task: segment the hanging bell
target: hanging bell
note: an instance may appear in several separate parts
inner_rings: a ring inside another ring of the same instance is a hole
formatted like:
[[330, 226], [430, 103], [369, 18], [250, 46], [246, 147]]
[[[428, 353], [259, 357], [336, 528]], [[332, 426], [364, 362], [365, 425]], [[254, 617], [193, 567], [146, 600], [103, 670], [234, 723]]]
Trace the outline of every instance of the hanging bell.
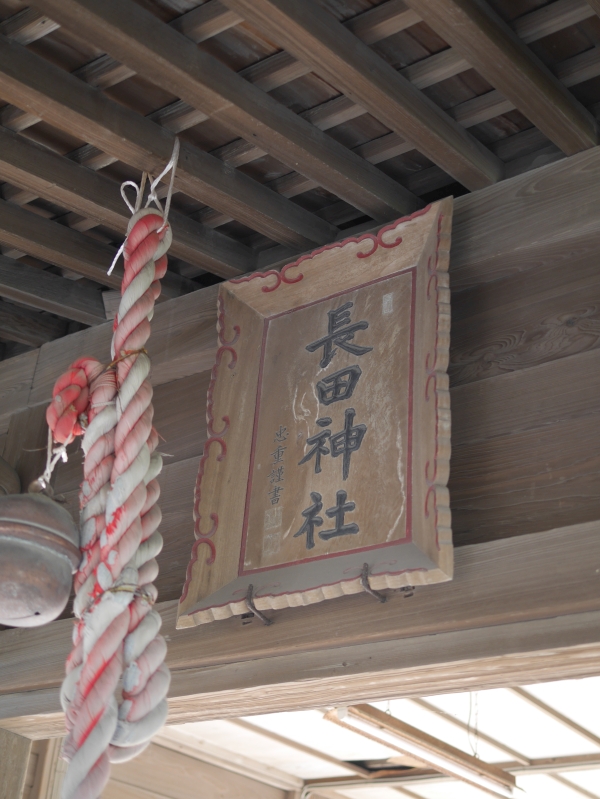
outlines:
[[43, 625], [58, 617], [65, 607], [70, 595], [73, 574], [80, 561], [79, 534], [71, 515], [56, 502], [40, 493], [30, 493], [0, 496], [0, 624], [16, 627], [31, 627]]

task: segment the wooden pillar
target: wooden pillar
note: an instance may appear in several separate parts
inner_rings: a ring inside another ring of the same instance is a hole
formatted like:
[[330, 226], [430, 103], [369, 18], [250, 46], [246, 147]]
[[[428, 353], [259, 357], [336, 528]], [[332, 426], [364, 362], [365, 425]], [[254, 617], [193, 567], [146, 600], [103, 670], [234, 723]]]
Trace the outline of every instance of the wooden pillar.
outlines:
[[22, 799], [27, 780], [32, 743], [30, 739], [0, 728], [0, 799]]
[[67, 764], [60, 756], [63, 742], [63, 738], [55, 738], [37, 742], [40, 746], [33, 784], [29, 796], [22, 799], [60, 799], [63, 779], [66, 772]]

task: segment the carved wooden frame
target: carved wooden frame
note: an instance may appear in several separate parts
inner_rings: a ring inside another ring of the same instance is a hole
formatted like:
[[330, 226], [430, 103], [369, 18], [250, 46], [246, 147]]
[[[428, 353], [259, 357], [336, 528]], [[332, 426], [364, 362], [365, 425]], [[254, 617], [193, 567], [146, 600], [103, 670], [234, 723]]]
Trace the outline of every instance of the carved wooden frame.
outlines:
[[[412, 411], [410, 424], [419, 430], [418, 444], [410, 455], [414, 477], [411, 497], [414, 510], [409, 542], [414, 551], [410, 568], [370, 575], [370, 587], [376, 590], [451, 580], [453, 564], [448, 482], [450, 453], [450, 412], [448, 374], [450, 319], [448, 268], [453, 200], [448, 198], [372, 233], [324, 246], [276, 271], [261, 272], [221, 284], [218, 299], [218, 348], [208, 391], [207, 418], [208, 437], [200, 463], [194, 501], [194, 542], [178, 612], [179, 629], [247, 612], [246, 589], [254, 578], [239, 572], [242, 525], [250, 465], [264, 322], [274, 315], [331, 294], [332, 281], [344, 290], [366, 284], [370, 273], [380, 280], [411, 270], [414, 274]], [[335, 583], [310, 586], [300, 591], [256, 591], [253, 601], [259, 610], [296, 606], [365, 590], [359, 573]], [[237, 587], [234, 600], [221, 601], [215, 592], [234, 583]], [[364, 269], [368, 258], [370, 271]]]

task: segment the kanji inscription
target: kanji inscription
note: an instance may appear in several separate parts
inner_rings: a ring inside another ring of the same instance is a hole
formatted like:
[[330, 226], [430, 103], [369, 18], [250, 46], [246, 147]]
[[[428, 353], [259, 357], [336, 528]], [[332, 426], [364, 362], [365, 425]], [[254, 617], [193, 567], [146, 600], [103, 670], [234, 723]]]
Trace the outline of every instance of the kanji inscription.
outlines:
[[179, 612], [178, 626], [188, 626], [245, 612], [249, 585], [257, 608], [265, 610], [314, 602], [363, 590], [360, 576], [367, 562], [371, 587], [378, 590], [450, 579], [453, 570], [448, 489], [450, 423], [447, 378], [449, 317], [447, 269], [452, 203], [447, 199], [377, 232], [325, 247], [277, 272], [254, 275], [220, 285], [219, 350], [213, 374], [214, 418], [225, 431], [207, 442], [196, 492], [196, 536]]

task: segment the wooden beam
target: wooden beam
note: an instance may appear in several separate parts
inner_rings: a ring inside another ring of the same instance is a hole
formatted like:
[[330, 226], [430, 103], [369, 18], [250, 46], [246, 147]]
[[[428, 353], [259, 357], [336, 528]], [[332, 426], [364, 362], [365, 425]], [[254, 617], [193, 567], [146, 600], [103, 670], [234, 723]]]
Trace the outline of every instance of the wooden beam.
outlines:
[[588, 3], [592, 10], [599, 16], [600, 16], [600, 0], [587, 0]]
[[257, 87], [250, 85], [232, 70], [131, 0], [104, 0], [100, 3], [93, 0], [40, 0], [40, 7], [67, 28], [95, 43], [157, 85], [173, 93], [286, 164], [315, 179], [325, 188], [379, 221], [387, 221], [397, 214], [409, 214], [421, 205], [406, 189], [331, 137], [326, 135]]
[[4, 35], [21, 44], [26, 45], [31, 43], [45, 36], [58, 28], [58, 24], [33, 8], [29, 7], [22, 10], [0, 22], [0, 34]]
[[65, 335], [67, 331], [67, 325], [64, 319], [59, 319], [50, 315], [18, 307], [8, 302], [0, 302], [0, 338], [21, 343], [34, 347], [38, 347], [47, 342]]
[[274, 38], [291, 53], [401, 136], [468, 188], [478, 189], [496, 182], [502, 175], [502, 164], [491, 152], [449, 119], [447, 115], [371, 49], [354, 36], [330, 14], [316, 3], [293, 0], [227, 0], [227, 5]]
[[[104, 175], [95, 173], [79, 164], [6, 129], [0, 129], [0, 177], [13, 184], [77, 213], [85, 215], [121, 233], [126, 232], [130, 214], [121, 197], [118, 183]], [[170, 217], [174, 238], [170, 252], [187, 262], [225, 278], [230, 278], [253, 270], [255, 259], [251, 249], [228, 237], [210, 230], [180, 213], [171, 210]], [[26, 196], [26, 202], [30, 201], [32, 196]]]
[[524, 689], [517, 687], [511, 687], [511, 692], [557, 722], [563, 725], [576, 734], [584, 738], [595, 747], [600, 748], [600, 737], [595, 734], [572, 719], [564, 715]]
[[105, 323], [106, 318], [100, 290], [88, 286], [80, 285], [78, 281], [67, 280], [37, 268], [0, 256], [0, 297], [25, 304], [31, 307], [90, 325]]
[[[105, 95], [20, 45], [0, 36], [0, 92], [5, 99], [20, 105], [37, 116], [71, 133], [139, 169], [158, 174], [170, 158], [175, 136], [149, 120], [111, 100]], [[226, 213], [273, 239], [297, 248], [325, 243], [335, 237], [337, 229], [293, 203], [284, 202], [272, 191], [240, 172], [229, 168], [213, 157], [186, 142], [182, 142], [175, 184], [178, 189]]]
[[114, 257], [116, 250], [85, 235], [9, 203], [0, 199], [0, 241], [54, 265], [64, 267], [104, 285], [114, 288], [120, 287], [121, 276], [114, 272], [110, 277], [106, 273]]
[[0, 799], [22, 799], [25, 786], [32, 744], [31, 740], [0, 728], [0, 754], [2, 765], [0, 772]]
[[487, 4], [469, 0], [407, 0], [408, 4], [441, 36], [454, 48], [490, 83], [495, 87], [567, 154], [573, 154], [594, 146], [598, 141], [598, 127], [595, 119], [560, 83], [549, 70]]
[[[546, 680], [598, 675], [600, 600], [596, 591], [599, 522], [457, 550], [457, 572], [453, 582], [429, 587], [408, 600], [394, 595], [382, 606], [363, 594], [308, 607], [270, 613], [276, 621], [271, 627], [228, 620], [192, 630], [175, 631], [176, 602], [159, 604], [164, 634], [169, 636], [168, 664], [171, 669], [170, 723], [222, 718], [379, 699], [508, 686]], [[0, 697], [0, 725], [17, 733], [46, 738], [60, 733], [62, 721], [58, 694], [73, 623], [67, 619], [37, 629], [0, 632], [3, 693]], [[557, 571], [571, 587], [569, 593], [555, 591]]]
[[[106, 275], [116, 253], [116, 248], [98, 241], [91, 237], [0, 199], [0, 241], [28, 254], [41, 259], [51, 264], [65, 268], [110, 288], [120, 288], [122, 265], [117, 265], [111, 275]], [[163, 290], [161, 296], [162, 301], [197, 288], [196, 284], [172, 272], [167, 272], [161, 282]]]

